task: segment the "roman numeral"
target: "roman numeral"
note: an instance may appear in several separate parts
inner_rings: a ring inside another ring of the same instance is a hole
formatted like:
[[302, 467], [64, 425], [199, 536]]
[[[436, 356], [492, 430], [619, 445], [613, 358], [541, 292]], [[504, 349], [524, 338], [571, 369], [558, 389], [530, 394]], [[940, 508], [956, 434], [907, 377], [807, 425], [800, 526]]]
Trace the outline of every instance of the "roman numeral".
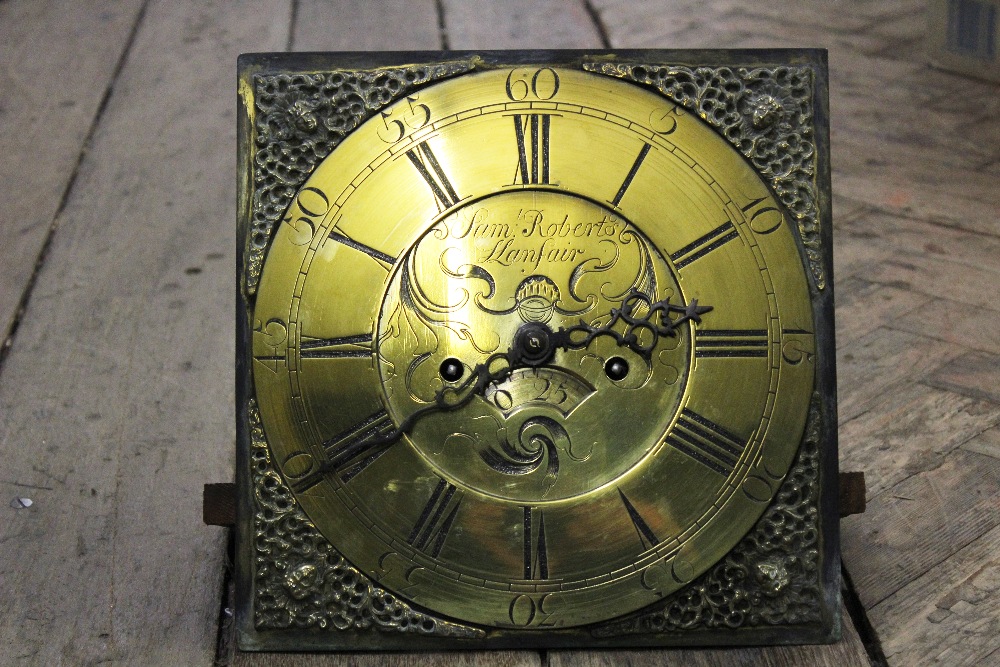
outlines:
[[417, 145], [405, 153], [418, 172], [430, 187], [439, 210], [442, 211], [457, 204], [460, 199], [441, 167], [428, 144], [424, 142]]
[[667, 443], [676, 449], [713, 470], [727, 477], [732, 474], [738, 459], [748, 442], [731, 433], [722, 427], [690, 410], [685, 407], [675, 426], [667, 437]]
[[434, 558], [439, 555], [459, 508], [461, 497], [452, 502], [456, 492], [456, 487], [441, 478], [435, 490], [424, 507], [408, 539], [408, 544]]
[[385, 410], [379, 410], [324, 442], [323, 447], [327, 454], [327, 460], [322, 469], [327, 472], [333, 471], [340, 476], [341, 481], [346, 483], [362, 471], [388, 450], [393, 443], [384, 441], [381, 436], [394, 430], [395, 426]]
[[391, 268], [397, 260], [397, 258], [354, 240], [339, 231], [335, 228], [329, 235], [329, 239], [363, 253], [377, 261], [385, 268]]
[[659, 544], [659, 540], [651, 529], [633, 505], [619, 488], [620, 497], [637, 532], [644, 551], [649, 549]]
[[515, 176], [515, 184], [519, 181], [523, 184], [549, 184], [550, 126], [552, 116], [543, 114], [513, 115], [519, 159], [518, 166]]
[[[548, 564], [543, 513], [541, 509], [535, 510], [529, 506], [523, 506], [523, 534], [524, 580], [548, 579]], [[533, 529], [533, 516], [537, 512], [537, 529]]]
[[327, 455], [327, 461], [314, 472], [294, 482], [292, 488], [294, 492], [301, 493], [320, 483], [328, 472], [338, 475], [343, 483], [347, 483], [366, 468], [389, 449], [393, 443], [384, 441], [381, 436], [393, 431], [395, 427], [387, 412], [383, 410], [379, 410], [324, 442], [323, 447]]
[[357, 358], [365, 358], [371, 356], [372, 352], [371, 344], [372, 340], [372, 333], [352, 336], [321, 339], [304, 337], [299, 346], [300, 357], [304, 359]]
[[727, 220], [726, 222], [710, 232], [670, 255], [670, 259], [674, 262], [676, 268], [680, 269], [686, 266], [739, 236], [732, 222]]
[[767, 330], [721, 330], [697, 329], [695, 336], [695, 358], [767, 358], [769, 342]]
[[617, 207], [631, 184], [641, 165], [652, 147], [650, 144], [644, 144], [620, 188], [611, 203]]

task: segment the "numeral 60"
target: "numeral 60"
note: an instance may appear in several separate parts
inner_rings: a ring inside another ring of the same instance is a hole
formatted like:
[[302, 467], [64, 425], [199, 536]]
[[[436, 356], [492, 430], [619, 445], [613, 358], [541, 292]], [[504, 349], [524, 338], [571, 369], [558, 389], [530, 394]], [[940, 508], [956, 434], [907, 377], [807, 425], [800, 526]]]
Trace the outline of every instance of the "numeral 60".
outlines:
[[530, 96], [543, 101], [552, 99], [558, 93], [560, 82], [558, 74], [551, 68], [542, 68], [530, 73], [522, 73], [525, 71], [515, 69], [510, 71], [506, 80], [506, 93], [508, 98], [513, 101], [522, 101]]

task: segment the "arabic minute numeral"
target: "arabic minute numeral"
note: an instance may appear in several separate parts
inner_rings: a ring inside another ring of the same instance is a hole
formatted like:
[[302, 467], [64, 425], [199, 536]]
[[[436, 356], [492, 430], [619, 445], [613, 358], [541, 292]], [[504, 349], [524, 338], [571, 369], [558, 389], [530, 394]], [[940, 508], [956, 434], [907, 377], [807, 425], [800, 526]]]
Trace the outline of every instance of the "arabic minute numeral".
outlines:
[[300, 190], [295, 199], [295, 205], [290, 210], [290, 214], [281, 221], [290, 226], [297, 234], [289, 240], [295, 245], [308, 245], [313, 239], [318, 221], [326, 215], [330, 208], [329, 198], [323, 191], [315, 187], [309, 186]]
[[527, 72], [521, 69], [514, 69], [509, 72], [506, 81], [506, 93], [508, 98], [513, 101], [521, 101], [530, 97], [542, 101], [552, 100], [558, 92], [560, 84], [558, 73], [553, 68], [543, 68]]
[[426, 105], [418, 102], [418, 96], [407, 96], [405, 105], [400, 104], [388, 110], [384, 110], [379, 113], [384, 125], [376, 131], [380, 139], [387, 143], [398, 143], [409, 131], [419, 129], [430, 123], [431, 113], [430, 108]]

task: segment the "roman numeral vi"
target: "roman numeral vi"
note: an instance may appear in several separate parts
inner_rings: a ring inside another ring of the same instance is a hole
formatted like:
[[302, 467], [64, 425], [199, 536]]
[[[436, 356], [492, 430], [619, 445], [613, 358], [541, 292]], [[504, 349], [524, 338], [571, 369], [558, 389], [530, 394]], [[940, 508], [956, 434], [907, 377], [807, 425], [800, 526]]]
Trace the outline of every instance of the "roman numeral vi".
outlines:
[[523, 506], [523, 574], [525, 580], [543, 580], [549, 578], [544, 516], [541, 509], [534, 509], [529, 506]]

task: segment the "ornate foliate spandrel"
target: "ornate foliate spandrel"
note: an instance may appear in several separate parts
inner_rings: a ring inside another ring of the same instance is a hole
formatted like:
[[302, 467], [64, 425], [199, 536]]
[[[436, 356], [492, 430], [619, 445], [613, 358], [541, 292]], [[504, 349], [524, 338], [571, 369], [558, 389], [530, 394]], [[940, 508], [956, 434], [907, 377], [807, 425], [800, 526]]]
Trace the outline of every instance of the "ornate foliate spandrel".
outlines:
[[250, 439], [250, 461], [253, 495], [253, 606], [255, 627], [260, 630], [295, 627], [340, 631], [406, 633], [464, 638], [482, 638], [482, 630], [443, 620], [428, 614], [416, 611], [394, 594], [380, 587], [345, 560], [319, 532], [305, 514], [273, 465], [255, 400], [247, 405]]
[[695, 112], [748, 158], [796, 221], [816, 288], [822, 290], [826, 285], [826, 273], [822, 259], [817, 183], [817, 156], [813, 106], [814, 74], [812, 68], [788, 66], [760, 67], [695, 67], [616, 62], [583, 63], [584, 70], [628, 80], [654, 88], [673, 101]]
[[820, 580], [819, 531], [819, 471], [821, 412], [819, 395], [813, 395], [805, 434], [795, 461], [769, 507], [747, 536], [721, 561], [686, 587], [657, 604], [655, 608], [594, 629], [594, 637], [611, 637], [712, 629], [806, 624], [820, 621], [823, 590]]
[[475, 64], [469, 60], [443, 63], [367, 70], [288, 74], [258, 74], [253, 77], [254, 120], [253, 171], [252, 218], [245, 251], [245, 284], [248, 295], [255, 293], [262, 269], [266, 249], [274, 229], [298, 190], [319, 163], [353, 130], [370, 117], [393, 102], [410, 94], [425, 84], [473, 69]]

